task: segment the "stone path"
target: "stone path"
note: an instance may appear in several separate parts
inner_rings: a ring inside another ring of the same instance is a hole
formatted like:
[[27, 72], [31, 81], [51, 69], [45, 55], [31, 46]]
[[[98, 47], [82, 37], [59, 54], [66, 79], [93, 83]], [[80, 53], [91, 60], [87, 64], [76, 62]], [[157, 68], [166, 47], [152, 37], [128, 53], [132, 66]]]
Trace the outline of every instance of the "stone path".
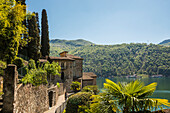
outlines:
[[50, 108], [48, 111], [44, 112], [45, 113], [55, 113], [56, 108], [60, 106], [61, 105], [63, 105], [61, 104], [65, 102], [65, 95], [63, 94], [64, 95], [60, 95], [58, 98], [56, 105]]

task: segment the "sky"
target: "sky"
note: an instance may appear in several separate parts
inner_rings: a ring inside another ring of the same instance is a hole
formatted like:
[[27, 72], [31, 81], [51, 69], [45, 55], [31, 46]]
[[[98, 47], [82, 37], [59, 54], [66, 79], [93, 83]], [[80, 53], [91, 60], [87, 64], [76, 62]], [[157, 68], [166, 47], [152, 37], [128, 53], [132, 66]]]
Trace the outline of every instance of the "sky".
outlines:
[[41, 17], [42, 9], [46, 9], [48, 18], [49, 30], [50, 39], [64, 39], [68, 40], [83, 39], [90, 41], [97, 44], [110, 44], [133, 43], [153, 43], [157, 44], [166, 39], [170, 39], [170, 0], [25, 0], [29, 11], [34, 12], [39, 12], [40, 24], [41, 22]]

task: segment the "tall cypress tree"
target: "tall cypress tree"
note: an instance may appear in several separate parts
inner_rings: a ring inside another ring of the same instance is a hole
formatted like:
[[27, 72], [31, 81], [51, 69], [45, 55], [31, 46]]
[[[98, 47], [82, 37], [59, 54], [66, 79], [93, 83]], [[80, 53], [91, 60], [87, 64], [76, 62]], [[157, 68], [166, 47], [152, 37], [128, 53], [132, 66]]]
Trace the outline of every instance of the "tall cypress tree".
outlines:
[[39, 16], [37, 12], [35, 14], [37, 23], [38, 31], [40, 35], [40, 31], [39, 20]]
[[32, 16], [32, 18], [28, 20], [28, 25], [29, 35], [31, 38], [31, 40], [28, 44], [27, 50], [28, 52], [28, 56], [30, 59], [34, 59], [36, 62], [40, 57], [40, 39], [38, 27], [36, 16]]
[[49, 38], [48, 23], [46, 10], [44, 9], [42, 10], [42, 14], [41, 29], [41, 53], [43, 57], [48, 56], [49, 56], [50, 51]]

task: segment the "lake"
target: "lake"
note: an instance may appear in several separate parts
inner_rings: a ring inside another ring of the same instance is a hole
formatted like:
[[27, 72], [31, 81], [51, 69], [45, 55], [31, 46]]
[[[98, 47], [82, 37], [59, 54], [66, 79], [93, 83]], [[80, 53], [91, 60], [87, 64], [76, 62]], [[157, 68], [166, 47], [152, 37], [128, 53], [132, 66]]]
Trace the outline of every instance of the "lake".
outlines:
[[[166, 77], [162, 78], [144, 78], [138, 79], [145, 83], [145, 85], [147, 85], [154, 82], [157, 82], [157, 86], [156, 90], [152, 96], [152, 97], [157, 98], [161, 98], [168, 99], [170, 103], [170, 78], [165, 78]], [[135, 78], [107, 78], [117, 83], [120, 82], [129, 82], [135, 80]], [[103, 83], [105, 83], [105, 78], [97, 78], [97, 85], [99, 89], [102, 89], [103, 87]], [[169, 106], [168, 108], [170, 108]]]

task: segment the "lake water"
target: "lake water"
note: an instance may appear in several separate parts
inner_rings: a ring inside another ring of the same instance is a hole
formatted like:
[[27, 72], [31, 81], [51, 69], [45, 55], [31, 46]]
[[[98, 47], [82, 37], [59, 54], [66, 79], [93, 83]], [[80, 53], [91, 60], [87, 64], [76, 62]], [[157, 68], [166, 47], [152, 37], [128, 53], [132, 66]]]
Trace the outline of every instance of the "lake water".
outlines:
[[[152, 96], [152, 97], [157, 98], [168, 99], [170, 103], [170, 78], [140, 78], [142, 79], [138, 79], [145, 83], [145, 85], [147, 85], [154, 82], [157, 82], [157, 87], [153, 95]], [[117, 83], [120, 82], [129, 82], [135, 80], [134, 78], [107, 78]], [[99, 89], [102, 89], [103, 87], [103, 83], [105, 83], [105, 78], [97, 78], [97, 85]], [[170, 108], [169, 106], [168, 108]]]

